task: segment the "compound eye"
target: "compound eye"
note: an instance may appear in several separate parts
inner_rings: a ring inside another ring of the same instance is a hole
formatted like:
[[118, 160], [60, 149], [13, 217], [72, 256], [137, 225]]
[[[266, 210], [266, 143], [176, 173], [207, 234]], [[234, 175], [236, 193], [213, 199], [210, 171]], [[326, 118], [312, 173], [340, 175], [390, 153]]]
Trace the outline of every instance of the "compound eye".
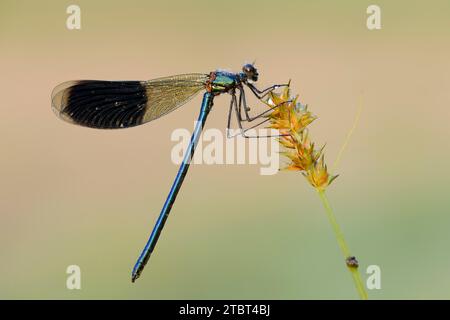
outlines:
[[243, 71], [247, 73], [251, 73], [254, 69], [254, 67], [252, 65], [248, 64], [247, 64], [243, 66]]

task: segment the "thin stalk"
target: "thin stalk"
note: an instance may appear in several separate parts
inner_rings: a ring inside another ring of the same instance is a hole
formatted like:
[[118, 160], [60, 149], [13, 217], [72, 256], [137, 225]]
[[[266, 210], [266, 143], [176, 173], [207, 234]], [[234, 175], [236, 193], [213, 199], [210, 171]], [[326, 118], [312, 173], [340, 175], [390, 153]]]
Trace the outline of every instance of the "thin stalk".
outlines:
[[355, 118], [353, 122], [353, 124], [347, 135], [341, 148], [339, 151], [335, 161], [330, 171], [335, 173], [335, 170], [339, 164], [341, 158], [350, 140], [350, 139], [358, 124], [363, 110], [363, 96], [361, 93], [359, 100], [359, 104]]
[[333, 212], [333, 211], [325, 194], [325, 190], [317, 188], [317, 191], [322, 202], [328, 217], [329, 221], [332, 226], [334, 232], [339, 246], [346, 260], [346, 264], [351, 274], [357, 291], [359, 295], [361, 300], [367, 300], [368, 296], [364, 286], [363, 281], [360, 274], [358, 270], [358, 263], [355, 257], [351, 256], [349, 248], [346, 242], [343, 234]]

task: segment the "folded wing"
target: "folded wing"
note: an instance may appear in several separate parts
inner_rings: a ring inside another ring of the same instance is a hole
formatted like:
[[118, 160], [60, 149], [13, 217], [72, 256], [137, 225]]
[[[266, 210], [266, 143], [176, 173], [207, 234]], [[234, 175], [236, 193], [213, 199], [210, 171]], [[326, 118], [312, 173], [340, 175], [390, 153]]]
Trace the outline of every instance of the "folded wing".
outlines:
[[52, 109], [61, 119], [74, 124], [93, 128], [108, 129], [125, 128], [139, 125], [156, 119], [174, 110], [187, 102], [206, 86], [207, 74], [185, 74], [145, 81], [109, 81], [89, 80], [71, 81], [63, 83], [55, 88], [52, 94]]

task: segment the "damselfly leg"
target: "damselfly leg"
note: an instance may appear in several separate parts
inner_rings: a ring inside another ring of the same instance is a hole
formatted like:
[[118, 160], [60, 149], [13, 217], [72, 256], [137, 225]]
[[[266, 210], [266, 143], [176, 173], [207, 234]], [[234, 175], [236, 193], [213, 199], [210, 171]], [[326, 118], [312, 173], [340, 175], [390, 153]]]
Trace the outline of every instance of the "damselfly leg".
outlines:
[[[240, 88], [239, 104], [243, 104], [245, 113], [246, 119], [241, 121], [253, 122], [252, 121], [261, 117], [269, 113], [278, 107], [277, 106], [268, 109], [254, 116], [250, 116], [249, 112], [251, 109], [247, 104], [244, 90]], [[274, 85], [262, 90], [257, 89], [253, 84], [249, 83], [247, 85], [258, 99], [261, 100], [276, 89], [282, 87], [288, 87], [290, 84], [280, 84]], [[238, 109], [241, 110], [241, 105]]]
[[288, 84], [279, 84], [273, 85], [265, 89], [261, 90], [260, 90], [257, 88], [251, 83], [247, 83], [247, 85], [255, 95], [257, 98], [261, 100], [262, 99], [268, 94], [274, 90], [281, 87], [287, 87], [290, 85]]
[[[229, 110], [228, 114], [227, 127], [227, 137], [231, 138], [241, 134], [245, 138], [268, 138], [284, 136], [285, 135], [278, 134], [274, 135], [270, 134], [264, 135], [249, 135], [247, 132], [265, 123], [270, 119], [263, 117], [268, 114], [283, 104], [277, 105], [273, 107], [270, 107], [265, 111], [254, 117], [249, 120], [243, 120], [242, 109], [246, 108], [245, 98], [241, 99], [242, 96], [244, 96], [243, 89], [240, 96], [239, 103], [234, 90], [231, 94], [232, 98], [231, 98]], [[239, 133], [235, 134], [230, 134], [231, 130], [232, 130], [231, 125], [232, 113], [234, 112], [236, 117]], [[255, 120], [263, 118], [263, 120], [256, 123], [250, 127], [246, 128], [242, 124], [243, 122], [250, 123]]]
[[[270, 120], [266, 116], [283, 104], [281, 104], [271, 107], [267, 106], [267, 110], [264, 111], [254, 116], [250, 116], [248, 112], [250, 109], [247, 104], [245, 97], [245, 92], [243, 88], [236, 88], [240, 90], [239, 91], [239, 99], [237, 99], [235, 91], [231, 92], [232, 98], [230, 104], [228, 115], [227, 128], [227, 137], [231, 138], [239, 134], [246, 138], [264, 138], [279, 137], [284, 135], [279, 134], [273, 135], [272, 134], [266, 135], [249, 135], [247, 132], [260, 126]], [[230, 134], [231, 128], [231, 124], [232, 112], [236, 113], [236, 118], [240, 133], [233, 135]], [[261, 91], [259, 92], [266, 92], [261, 98], [268, 94], [278, 87], [288, 85], [275, 85]], [[251, 123], [256, 120], [261, 120], [249, 127], [245, 128], [242, 123]]]

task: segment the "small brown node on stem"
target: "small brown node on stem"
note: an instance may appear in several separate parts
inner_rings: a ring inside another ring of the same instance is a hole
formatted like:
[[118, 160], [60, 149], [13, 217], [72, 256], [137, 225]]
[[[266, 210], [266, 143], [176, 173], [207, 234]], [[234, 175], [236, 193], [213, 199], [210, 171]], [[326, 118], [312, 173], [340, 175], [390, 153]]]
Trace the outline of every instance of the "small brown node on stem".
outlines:
[[346, 263], [347, 267], [352, 268], [358, 268], [359, 264], [355, 256], [351, 256], [346, 259]]

